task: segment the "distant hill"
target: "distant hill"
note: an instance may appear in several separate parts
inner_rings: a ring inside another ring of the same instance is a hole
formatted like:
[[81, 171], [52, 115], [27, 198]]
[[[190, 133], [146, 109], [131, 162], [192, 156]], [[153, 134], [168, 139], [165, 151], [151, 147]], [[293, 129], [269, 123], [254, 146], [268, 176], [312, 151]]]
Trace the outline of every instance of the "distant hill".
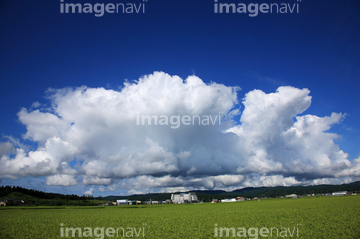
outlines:
[[[20, 187], [2, 186], [0, 189], [0, 200], [9, 199], [9, 205], [44, 205], [49, 206], [72, 205], [97, 205], [103, 201], [115, 201], [119, 199], [124, 199], [146, 201], [150, 200], [157, 201], [167, 200], [171, 198], [171, 193], [157, 193], [143, 194], [124, 196], [117, 196], [113, 195], [104, 197], [100, 197], [94, 198], [90, 196], [67, 195], [52, 193], [48, 193]], [[269, 187], [250, 187], [239, 189], [229, 192], [221, 190], [195, 190], [190, 192], [195, 192], [200, 200], [208, 202], [215, 198], [218, 199], [222, 199], [242, 196], [247, 198], [262, 197], [277, 197], [292, 194], [304, 195], [309, 194], [318, 194], [331, 193], [335, 191], [339, 191], [360, 192], [360, 181], [339, 185], [326, 185], [304, 186], [291, 186], [287, 187], [283, 186]]]
[[236, 195], [240, 194], [246, 197], [276, 197], [291, 194], [305, 195], [308, 194], [316, 194], [331, 193], [335, 191], [349, 191], [356, 192], [360, 191], [360, 181], [359, 181], [348, 184], [336, 185], [325, 185], [303, 186], [291, 186], [287, 187], [283, 186], [270, 187], [266, 187], [252, 188], [254, 187], [240, 189], [225, 193], [225, 195]]
[[9, 207], [10, 206], [26, 205], [47, 206], [75, 205], [97, 205], [98, 202], [93, 200], [93, 196], [62, 195], [64, 194], [48, 193], [39, 191], [20, 187], [2, 186], [0, 189], [0, 200], [5, 201]]
[[[335, 191], [343, 191], [360, 192], [360, 181], [351, 183], [339, 185], [325, 185], [303, 186], [295, 186], [257, 187], [248, 187], [228, 192], [221, 190], [196, 190], [190, 191], [196, 193], [199, 199], [207, 202], [212, 200], [213, 198], [220, 199], [242, 196], [249, 198], [260, 197], [277, 197], [284, 196], [290, 194], [306, 195], [307, 194], [320, 194], [331, 193]], [[141, 201], [154, 200], [160, 201], [163, 200], [170, 199], [172, 193], [153, 194], [134, 195], [124, 196], [112, 196], [102, 197], [103, 200], [114, 201], [118, 199], [141, 200]]]

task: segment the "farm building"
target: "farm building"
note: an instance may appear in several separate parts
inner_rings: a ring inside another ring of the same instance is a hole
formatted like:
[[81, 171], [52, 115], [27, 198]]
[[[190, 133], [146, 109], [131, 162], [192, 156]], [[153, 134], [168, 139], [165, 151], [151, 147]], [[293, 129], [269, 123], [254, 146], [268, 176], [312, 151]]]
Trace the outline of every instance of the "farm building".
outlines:
[[127, 199], [120, 199], [122, 200], [117, 200], [116, 204], [119, 205], [130, 205], [133, 203]]
[[161, 202], [157, 201], [149, 200], [151, 201], [145, 201], [144, 204], [152, 205], [153, 204], [161, 204]]
[[6, 204], [4, 205], [3, 206], [7, 205], [10, 206], [17, 206], [22, 204], [18, 201], [14, 199], [2, 199], [2, 202]]
[[298, 198], [298, 195], [296, 194], [290, 194], [285, 196], [287, 198]]
[[338, 192], [334, 192], [333, 191], [332, 196], [345, 196], [347, 193], [347, 191], [340, 191]]
[[189, 193], [172, 194], [171, 197], [171, 199], [172, 203], [176, 204], [189, 203], [197, 202], [198, 200], [197, 195], [194, 193], [189, 192]]
[[217, 203], [220, 202], [216, 199], [212, 199], [211, 203]]
[[161, 201], [162, 204], [170, 204], [171, 202], [172, 201], [168, 199], [164, 201]]
[[236, 199], [234, 198], [230, 198], [232, 199], [222, 199], [221, 202], [236, 202]]

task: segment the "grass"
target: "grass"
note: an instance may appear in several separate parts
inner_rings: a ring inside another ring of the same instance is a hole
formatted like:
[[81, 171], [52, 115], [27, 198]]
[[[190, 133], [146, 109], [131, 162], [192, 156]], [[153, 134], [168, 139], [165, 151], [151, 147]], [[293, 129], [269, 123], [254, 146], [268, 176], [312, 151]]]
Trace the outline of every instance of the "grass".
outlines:
[[[236, 234], [242, 227], [246, 229], [252, 228], [275, 227], [281, 231], [283, 227], [295, 231], [293, 237], [302, 238], [360, 238], [360, 196], [347, 196], [345, 197], [314, 197], [295, 199], [270, 199], [258, 201], [247, 201], [243, 202], [211, 204], [153, 205], [98, 207], [4, 207], [0, 209], [1, 222], [0, 227], [0, 238], [60, 238], [60, 232], [62, 228], [69, 227], [92, 228], [100, 227], [109, 228], [122, 228], [130, 234], [124, 234], [124, 238], [132, 236], [136, 237], [135, 233], [130, 233], [129, 228], [144, 229], [139, 236], [147, 238], [214, 238], [215, 230], [219, 236], [220, 228], [234, 228]], [[271, 238], [291, 238], [289, 233], [276, 235]], [[247, 234], [248, 238], [257, 238], [248, 234]], [[232, 232], [228, 235], [232, 239]], [[226, 238], [225, 232], [222, 237]]]

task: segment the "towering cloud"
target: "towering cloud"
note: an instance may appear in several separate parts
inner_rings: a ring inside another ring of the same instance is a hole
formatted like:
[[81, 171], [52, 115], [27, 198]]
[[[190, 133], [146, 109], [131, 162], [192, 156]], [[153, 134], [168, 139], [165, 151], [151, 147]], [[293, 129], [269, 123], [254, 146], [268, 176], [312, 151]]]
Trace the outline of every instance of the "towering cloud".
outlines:
[[[190, 76], [185, 80], [159, 71], [131, 83], [125, 83], [123, 88], [116, 90], [82, 87], [49, 90], [50, 107], [31, 110], [23, 108], [18, 114], [19, 120], [28, 128], [23, 137], [38, 144], [37, 150], [30, 150], [13, 140], [0, 143], [0, 152], [1, 160], [0, 177], [13, 179], [32, 176], [47, 176], [46, 184], [68, 186], [80, 184], [100, 187], [101, 191], [123, 188], [130, 192], [163, 191], [199, 188], [228, 188], [255, 185], [287, 185], [324, 182], [328, 180], [354, 180], [360, 176], [360, 159], [356, 159], [351, 162], [346, 154], [333, 142], [337, 135], [327, 132], [333, 124], [339, 123], [346, 115], [334, 113], [327, 117], [303, 114], [311, 105], [310, 90], [287, 86], [278, 88], [276, 92], [267, 94], [258, 89], [248, 92], [242, 102], [244, 106], [243, 111], [239, 112], [239, 104], [237, 95], [238, 87], [230, 87], [217, 83], [206, 84], [196, 76]], [[221, 117], [221, 123], [202, 122], [196, 121], [173, 128], [169, 125], [139, 125], [136, 118], [142, 115], [159, 116], [200, 116]], [[235, 118], [240, 114], [240, 122]], [[39, 108], [41, 104], [32, 104]]]

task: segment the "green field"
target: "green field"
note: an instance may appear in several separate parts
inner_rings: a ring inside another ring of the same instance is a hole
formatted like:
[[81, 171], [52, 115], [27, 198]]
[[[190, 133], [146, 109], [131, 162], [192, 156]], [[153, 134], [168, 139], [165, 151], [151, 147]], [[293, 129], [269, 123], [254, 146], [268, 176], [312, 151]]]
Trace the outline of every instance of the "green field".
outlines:
[[[229, 238], [238, 238], [246, 234], [247, 238], [256, 238], [256, 231], [260, 239], [260, 229], [265, 228], [262, 232], [270, 238], [356, 238], [360, 238], [360, 196], [347, 196], [343, 197], [311, 197], [295, 199], [268, 199], [259, 201], [255, 200], [242, 202], [213, 204], [207, 203], [200, 204], [166, 205], [118, 206], [106, 207], [4, 207], [0, 209], [1, 222], [0, 227], [0, 238], [66, 238], [66, 228], [80, 228], [82, 238], [97, 238], [93, 235], [104, 235], [104, 238], [116, 238], [116, 231], [111, 231], [118, 228], [119, 238], [149, 238], [213, 238], [217, 237]], [[272, 237], [270, 233], [266, 234], [266, 228], [272, 231]], [[227, 237], [225, 227], [230, 231]], [[114, 235], [114, 237], [106, 236], [106, 229], [109, 236]], [[72, 237], [71, 229], [68, 238]]]

